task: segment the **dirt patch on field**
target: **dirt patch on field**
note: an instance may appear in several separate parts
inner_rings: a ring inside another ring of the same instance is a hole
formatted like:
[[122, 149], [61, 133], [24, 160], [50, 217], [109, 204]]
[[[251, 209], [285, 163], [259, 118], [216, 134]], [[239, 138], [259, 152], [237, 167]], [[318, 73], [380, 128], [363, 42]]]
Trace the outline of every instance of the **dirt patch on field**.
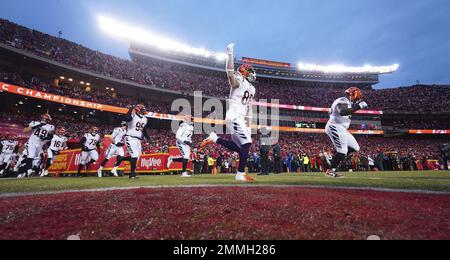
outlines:
[[290, 239], [366, 239], [373, 234], [384, 239], [450, 239], [450, 195], [421, 194], [330, 189], [298, 188], [299, 187], [281, 188], [215, 187], [217, 188], [176, 188], [123, 190], [100, 192], [71, 193], [5, 198], [0, 198], [0, 239], [67, 239], [70, 235], [84, 239], [163, 239], [172, 240], [195, 239], [246, 239], [267, 240]]

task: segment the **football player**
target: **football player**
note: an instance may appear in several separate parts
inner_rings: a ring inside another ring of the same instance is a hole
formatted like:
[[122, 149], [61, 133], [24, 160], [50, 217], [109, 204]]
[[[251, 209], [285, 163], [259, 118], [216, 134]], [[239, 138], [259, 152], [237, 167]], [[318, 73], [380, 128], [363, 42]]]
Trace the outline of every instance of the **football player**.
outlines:
[[127, 130], [125, 136], [125, 143], [129, 156], [125, 157], [118, 158], [114, 168], [111, 172], [115, 175], [117, 174], [117, 171], [120, 165], [124, 161], [129, 161], [131, 168], [130, 179], [138, 179], [136, 172], [137, 164], [138, 160], [142, 154], [142, 143], [141, 143], [144, 138], [150, 141], [146, 128], [148, 121], [146, 114], [146, 110], [145, 106], [140, 104], [135, 107], [130, 109], [126, 117], [125, 118], [125, 122], [127, 122]]
[[336, 171], [340, 164], [346, 157], [349, 154], [360, 151], [360, 146], [354, 137], [348, 130], [351, 123], [351, 118], [354, 113], [360, 110], [367, 109], [368, 107], [367, 103], [363, 101], [363, 93], [358, 87], [352, 87], [345, 91], [346, 96], [338, 99], [333, 103], [330, 112], [330, 119], [326, 127], [326, 133], [330, 138], [337, 152], [331, 162], [331, 168], [327, 171], [326, 176], [335, 178], [340, 177], [336, 172]]
[[25, 162], [23, 167], [19, 170], [19, 174], [18, 178], [25, 178], [31, 176], [33, 172], [33, 167], [34, 161], [38, 161], [41, 159], [40, 157], [43, 151], [43, 147], [49, 140], [54, 133], [55, 129], [55, 126], [51, 125], [52, 118], [49, 114], [45, 114], [41, 116], [41, 121], [34, 121], [30, 123], [28, 128], [24, 129], [24, 133], [32, 133], [28, 141], [25, 146], [25, 151], [22, 153], [26, 156], [24, 158]]
[[191, 114], [184, 117], [184, 122], [180, 126], [176, 135], [176, 144], [182, 156], [183, 157], [174, 159], [171, 157], [169, 157], [167, 166], [168, 170], [173, 162], [178, 162], [182, 163], [182, 177], [187, 178], [191, 177], [187, 171], [188, 164], [191, 157], [191, 153], [192, 137], [194, 132], [194, 128]]
[[3, 175], [4, 173], [8, 168], [18, 152], [19, 146], [15, 136], [11, 135], [9, 135], [6, 140], [1, 141], [0, 144], [0, 175]]
[[81, 176], [81, 172], [83, 169], [83, 167], [86, 167], [86, 171], [89, 171], [91, 164], [97, 162], [99, 158], [100, 148], [100, 143], [101, 137], [99, 134], [99, 129], [96, 127], [91, 127], [88, 133], [84, 135], [80, 142], [81, 146], [82, 146], [81, 159], [78, 169], [78, 176]]
[[252, 65], [245, 64], [238, 68], [238, 72], [235, 72], [234, 67], [234, 44], [230, 44], [227, 48], [227, 54], [228, 56], [226, 66], [227, 74], [231, 90], [229, 98], [229, 109], [226, 115], [226, 125], [231, 134], [232, 141], [226, 140], [218, 137], [216, 133], [211, 133], [209, 137], [201, 144], [199, 148], [202, 149], [208, 145], [215, 143], [239, 154], [239, 159], [240, 157], [238, 172], [235, 178], [238, 181], [243, 181], [245, 182], [254, 181], [254, 179], [245, 174], [245, 169], [249, 155], [249, 151], [251, 147], [252, 143], [251, 131], [250, 127], [246, 122], [246, 118], [253, 115], [252, 106], [252, 102], [256, 93], [256, 89], [253, 85], [256, 79], [256, 72]]
[[50, 143], [50, 145], [47, 151], [47, 160], [43, 170], [41, 174], [41, 178], [42, 177], [48, 176], [48, 169], [50, 168], [54, 161], [57, 155], [59, 155], [63, 150], [67, 149], [67, 142], [68, 138], [66, 136], [66, 129], [63, 127], [58, 127], [55, 132], [55, 134], [52, 139]]
[[[111, 136], [110, 137], [112, 141], [111, 145], [110, 146], [106, 152], [105, 155], [106, 156], [100, 167], [98, 171], [98, 177], [101, 178], [103, 177], [103, 170], [106, 165], [113, 157], [117, 156], [119, 158], [116, 160], [122, 160], [120, 159], [124, 157], [124, 149], [125, 143], [124, 139], [127, 129], [127, 121], [126, 123], [125, 121], [121, 123], [121, 127], [119, 127], [115, 128]], [[114, 176], [118, 178], [118, 176], [117, 172], [113, 172]]]

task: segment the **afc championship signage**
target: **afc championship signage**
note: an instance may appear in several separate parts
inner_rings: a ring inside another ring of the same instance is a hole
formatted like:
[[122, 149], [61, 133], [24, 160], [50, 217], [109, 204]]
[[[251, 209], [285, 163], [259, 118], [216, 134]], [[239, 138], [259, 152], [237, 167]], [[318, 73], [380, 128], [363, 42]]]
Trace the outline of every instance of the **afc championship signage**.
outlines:
[[106, 105], [85, 101], [70, 98], [52, 94], [22, 87], [1, 83], [0, 82], [1, 86], [0, 90], [10, 93], [42, 100], [73, 106], [81, 107], [84, 108], [104, 111], [123, 114], [127, 113], [127, 109], [123, 108]]

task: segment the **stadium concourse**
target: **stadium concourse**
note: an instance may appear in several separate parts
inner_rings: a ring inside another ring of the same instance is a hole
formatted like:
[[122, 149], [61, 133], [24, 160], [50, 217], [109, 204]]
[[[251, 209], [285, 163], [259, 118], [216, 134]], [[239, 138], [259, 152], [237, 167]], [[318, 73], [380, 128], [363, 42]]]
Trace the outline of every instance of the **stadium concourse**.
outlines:
[[[178, 57], [179, 61], [175, 62], [167, 57], [154, 57], [151, 50], [132, 47], [130, 52], [131, 60], [122, 59], [91, 50], [78, 44], [23, 27], [0, 18], [0, 81], [5, 83], [76, 99], [125, 108], [140, 103], [146, 104], [148, 111], [171, 114], [171, 101], [179, 97], [192, 99], [192, 91], [202, 91], [206, 95], [223, 99], [229, 94], [229, 86], [224, 72], [216, 69], [217, 63], [203, 60], [193, 60], [189, 57]], [[384, 170], [434, 170], [442, 167], [442, 157], [437, 147], [450, 139], [445, 135], [415, 136], [404, 135], [410, 130], [450, 129], [450, 86], [431, 86], [421, 85], [391, 89], [375, 90], [371, 86], [378, 82], [378, 76], [347, 75], [344, 80], [337, 76], [332, 82], [320, 80], [323, 75], [309, 75], [312, 79], [304, 80], [263, 75], [256, 83], [258, 95], [257, 99], [278, 99], [291, 107], [306, 106], [328, 108], [336, 98], [341, 97], [348, 86], [357, 85], [362, 89], [371, 109], [383, 111], [383, 115], [355, 115], [354, 121], [358, 122], [351, 126], [353, 130], [384, 130], [395, 137], [374, 136], [369, 133], [357, 137], [362, 147], [361, 153], [348, 160], [344, 167], [355, 171], [375, 169]], [[34, 120], [47, 111], [51, 112], [56, 126], [64, 126], [70, 136], [68, 147], [78, 149], [80, 137], [92, 126], [100, 127], [102, 137], [110, 133], [121, 121], [120, 115], [87, 109], [77, 108], [2, 92], [1, 96], [4, 103], [0, 112], [0, 127], [17, 130]], [[291, 133], [282, 133], [279, 142], [282, 150], [281, 157], [270, 154], [271, 169], [275, 171], [323, 171], [328, 163], [327, 158], [334, 151], [328, 138], [325, 134]], [[328, 117], [328, 113], [295, 109], [281, 108], [281, 125], [293, 127], [300, 125], [306, 128], [324, 128]], [[152, 120], [151, 141], [143, 145], [145, 154], [166, 152], [176, 143], [173, 134], [167, 132], [169, 122]], [[195, 156], [201, 166], [199, 171], [206, 173], [212, 170], [207, 161], [210, 156], [224, 172], [235, 172], [237, 161], [235, 155], [215, 147]], [[252, 149], [252, 156], [248, 166], [251, 172], [259, 171], [259, 143], [255, 142]], [[198, 145], [205, 136], [197, 135], [194, 139], [194, 147]], [[180, 64], [187, 60], [192, 63]], [[7, 128], [13, 124], [17, 128]], [[275, 73], [281, 75], [287, 72]]]

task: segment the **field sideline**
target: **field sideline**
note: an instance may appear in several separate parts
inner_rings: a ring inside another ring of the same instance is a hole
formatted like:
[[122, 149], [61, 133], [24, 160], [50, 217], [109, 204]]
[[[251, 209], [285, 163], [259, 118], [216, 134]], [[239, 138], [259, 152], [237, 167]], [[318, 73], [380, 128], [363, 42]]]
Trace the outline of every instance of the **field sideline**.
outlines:
[[234, 175], [221, 175], [217, 176], [207, 175], [198, 175], [188, 179], [183, 179], [178, 176], [143, 176], [138, 180], [130, 181], [127, 177], [113, 178], [104, 178], [100, 179], [92, 177], [86, 178], [36, 178], [24, 180], [8, 179], [0, 179], [0, 195], [28, 193], [55, 192], [79, 190], [89, 190], [115, 188], [146, 187], [185, 186], [207, 185], [228, 186], [241, 186], [245, 185], [254, 186], [302, 186], [366, 188], [405, 190], [430, 191], [439, 192], [450, 192], [450, 172], [384, 172], [346, 173], [344, 178], [334, 179], [328, 178], [320, 173], [296, 174], [287, 174], [264, 176], [257, 176], [255, 183], [242, 183], [234, 182]]

